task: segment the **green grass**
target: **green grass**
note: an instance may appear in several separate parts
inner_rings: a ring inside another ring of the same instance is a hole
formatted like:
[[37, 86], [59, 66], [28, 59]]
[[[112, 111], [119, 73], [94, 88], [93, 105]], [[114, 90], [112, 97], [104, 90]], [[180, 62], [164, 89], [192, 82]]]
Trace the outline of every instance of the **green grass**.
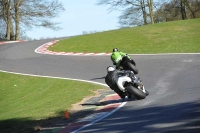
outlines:
[[122, 29], [103, 32], [92, 34], [83, 35], [69, 38], [70, 39], [61, 40], [56, 44], [48, 48], [52, 51], [63, 52], [111, 52], [113, 48], [118, 47], [120, 50], [130, 54], [137, 54], [160, 53], [195, 53], [200, 52], [200, 19], [193, 19], [189, 20], [183, 20], [170, 22], [160, 23], [152, 25], [141, 26], [132, 28], [126, 28]]
[[[48, 78], [36, 77], [17, 75], [5, 73], [0, 72], [0, 131], [6, 130], [7, 133], [10, 130], [15, 132], [11, 125], [15, 124], [14, 120], [20, 121], [26, 120], [27, 121], [33, 121], [55, 117], [60, 116], [60, 115], [64, 116], [64, 111], [69, 110], [72, 104], [79, 102], [85, 97], [95, 95], [92, 91], [100, 89], [105, 89], [105, 87], [98, 85], [82, 82], [60, 79], [54, 79]], [[25, 130], [27, 127], [32, 126], [31, 124], [27, 125], [23, 123], [23, 125], [17, 125]], [[8, 130], [4, 126], [10, 126]]]

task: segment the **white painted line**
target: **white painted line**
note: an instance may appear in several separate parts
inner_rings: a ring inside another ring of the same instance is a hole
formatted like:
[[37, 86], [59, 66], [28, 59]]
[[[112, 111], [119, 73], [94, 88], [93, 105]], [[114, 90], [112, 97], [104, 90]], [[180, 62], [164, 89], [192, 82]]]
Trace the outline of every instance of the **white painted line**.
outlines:
[[100, 85], [108, 87], [107, 85], [102, 83], [90, 81], [87, 80], [77, 79], [68, 78], [58, 77], [47, 76], [39, 75], [28, 74], [20, 73], [12, 72], [8, 71], [0, 70], [0, 72], [11, 73], [12, 74], [16, 74], [28, 76], [39, 77], [49, 78], [56, 79], [61, 79], [72, 80], [86, 82]]
[[[100, 85], [108, 87], [107, 85], [102, 83], [90, 81], [78, 79], [67, 78], [59, 77], [46, 76], [38, 75], [27, 74], [21, 73], [12, 72], [1, 70], [0, 71], [1, 72], [9, 73], [14, 74], [16, 74], [28, 76], [41, 77], [50, 78], [57, 79], [61, 79], [72, 80], [86, 82]], [[99, 121], [114, 113], [115, 112], [125, 105], [127, 102], [123, 102], [122, 104], [110, 112], [109, 112], [105, 114], [102, 113], [101, 116], [98, 117], [96, 116], [97, 119], [96, 120], [92, 119], [93, 121], [90, 123], [72, 132], [75, 133], [86, 127], [90, 126]]]
[[90, 122], [100, 118], [101, 117], [102, 117], [108, 113], [109, 112], [102, 112], [98, 113], [95, 113], [88, 116], [84, 118], [77, 122]]
[[102, 117], [86, 125], [85, 125], [82, 127], [70, 133], [76, 133], [81, 130], [87, 127], [92, 125], [97, 122], [103, 119], [112, 114], [118, 110], [126, 104], [128, 102], [123, 102], [122, 104], [113, 110]]

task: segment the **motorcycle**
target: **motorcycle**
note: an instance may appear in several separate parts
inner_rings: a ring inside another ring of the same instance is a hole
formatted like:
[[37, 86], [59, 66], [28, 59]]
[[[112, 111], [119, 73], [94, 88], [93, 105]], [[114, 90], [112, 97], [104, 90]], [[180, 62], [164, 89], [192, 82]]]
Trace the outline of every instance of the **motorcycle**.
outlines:
[[130, 70], [134, 72], [134, 74], [138, 74], [138, 71], [136, 67], [136, 63], [131, 59], [126, 56], [124, 56], [121, 61], [120, 64], [120, 69], [123, 70]]
[[131, 76], [122, 76], [118, 78], [117, 83], [118, 86], [120, 90], [122, 90], [130, 99], [132, 95], [133, 97], [134, 95], [134, 97], [139, 100], [144, 99], [149, 95], [149, 93], [145, 88], [140, 78], [136, 77], [134, 74]]

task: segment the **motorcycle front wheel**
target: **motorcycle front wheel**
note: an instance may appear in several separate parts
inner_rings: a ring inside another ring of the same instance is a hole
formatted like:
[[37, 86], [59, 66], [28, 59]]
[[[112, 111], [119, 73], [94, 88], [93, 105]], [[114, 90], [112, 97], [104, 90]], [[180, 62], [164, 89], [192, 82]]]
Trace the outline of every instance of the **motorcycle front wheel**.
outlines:
[[127, 89], [135, 98], [139, 100], [144, 99], [146, 98], [146, 94], [141, 91], [143, 90], [138, 90], [140, 89], [136, 88], [131, 84], [130, 84], [126, 87]]

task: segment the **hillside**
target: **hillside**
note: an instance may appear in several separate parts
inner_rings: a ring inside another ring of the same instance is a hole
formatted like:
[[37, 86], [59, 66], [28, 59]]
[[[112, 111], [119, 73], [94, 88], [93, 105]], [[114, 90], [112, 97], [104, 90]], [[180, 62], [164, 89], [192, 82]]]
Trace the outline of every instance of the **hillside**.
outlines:
[[125, 28], [121, 29], [102, 32], [92, 34], [82, 35], [63, 40], [60, 41], [56, 44], [49, 48], [51, 51], [64, 52], [111, 52], [114, 47], [118, 47], [121, 51], [125, 51], [130, 54], [157, 53], [200, 53], [200, 19], [191, 19], [189, 20], [185, 20], [169, 22], [157, 23], [159, 24], [141, 26], [130, 28]]

